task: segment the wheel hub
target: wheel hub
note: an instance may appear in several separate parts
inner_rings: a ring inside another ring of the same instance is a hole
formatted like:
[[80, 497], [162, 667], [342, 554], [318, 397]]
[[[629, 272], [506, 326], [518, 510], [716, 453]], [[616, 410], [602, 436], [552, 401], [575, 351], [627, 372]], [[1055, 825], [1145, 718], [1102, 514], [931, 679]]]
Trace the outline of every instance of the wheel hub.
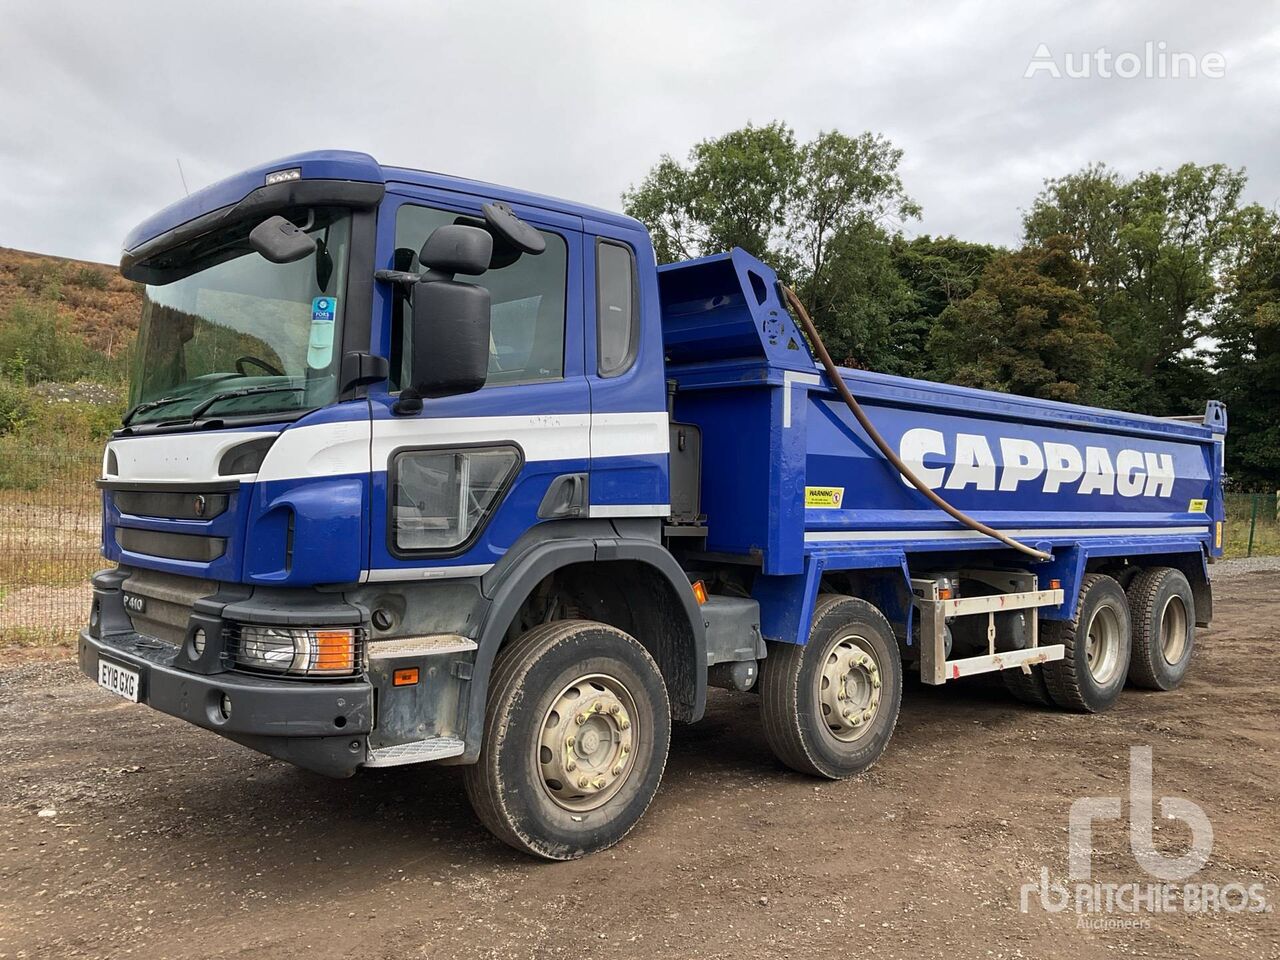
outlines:
[[880, 705], [882, 682], [881, 667], [869, 642], [864, 637], [846, 636], [835, 641], [827, 654], [819, 680], [819, 698], [824, 719], [829, 731], [836, 739], [847, 742], [863, 737], [871, 726]]
[[635, 703], [627, 688], [615, 678], [596, 674], [582, 677], [567, 685], [553, 702], [544, 719], [535, 759], [541, 772], [544, 788], [555, 803], [565, 809], [580, 812], [600, 807], [619, 791], [634, 766], [634, 750], [637, 736]]
[[1181, 597], [1175, 595], [1168, 599], [1161, 614], [1160, 625], [1160, 636], [1161, 652], [1167, 664], [1176, 665], [1181, 661], [1186, 650], [1188, 619], [1186, 607]]
[[1116, 670], [1120, 657], [1121, 642], [1119, 621], [1114, 611], [1105, 606], [1100, 606], [1094, 613], [1087, 630], [1085, 648], [1087, 668], [1095, 681], [1104, 685], [1111, 680]]

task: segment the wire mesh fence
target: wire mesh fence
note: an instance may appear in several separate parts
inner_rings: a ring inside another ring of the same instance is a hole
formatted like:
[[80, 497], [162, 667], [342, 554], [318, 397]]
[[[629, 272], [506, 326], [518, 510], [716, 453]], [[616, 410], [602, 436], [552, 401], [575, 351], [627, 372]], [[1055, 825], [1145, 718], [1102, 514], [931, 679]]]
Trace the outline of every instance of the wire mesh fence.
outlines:
[[1240, 557], [1280, 554], [1280, 491], [1261, 492], [1233, 492], [1225, 494], [1225, 512], [1224, 549], [1228, 557]]
[[[91, 447], [81, 450], [28, 448], [23, 451], [22, 482], [0, 484], [0, 644], [27, 644], [71, 640], [87, 616], [89, 597], [88, 576], [103, 564], [99, 554], [101, 498], [93, 482], [100, 472], [100, 453]], [[1226, 516], [1224, 546], [1228, 556], [1280, 555], [1280, 492], [1231, 492], [1225, 496]]]
[[24, 480], [0, 486], [0, 643], [17, 645], [70, 639], [87, 617], [90, 593], [86, 578], [103, 564], [99, 554], [101, 499], [93, 482], [101, 469], [100, 454], [97, 450], [29, 449], [22, 451]]

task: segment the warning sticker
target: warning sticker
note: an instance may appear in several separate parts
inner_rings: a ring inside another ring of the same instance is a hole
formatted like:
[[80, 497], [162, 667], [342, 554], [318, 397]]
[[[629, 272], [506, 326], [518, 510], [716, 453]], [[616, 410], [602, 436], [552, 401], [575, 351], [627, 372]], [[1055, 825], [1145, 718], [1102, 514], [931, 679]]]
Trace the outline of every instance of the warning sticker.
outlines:
[[1190, 513], [1203, 513], [1207, 512], [1207, 499], [1192, 499], [1189, 504], [1188, 511]]
[[815, 508], [839, 508], [842, 504], [844, 491], [844, 487], [831, 487], [805, 486], [805, 506]]

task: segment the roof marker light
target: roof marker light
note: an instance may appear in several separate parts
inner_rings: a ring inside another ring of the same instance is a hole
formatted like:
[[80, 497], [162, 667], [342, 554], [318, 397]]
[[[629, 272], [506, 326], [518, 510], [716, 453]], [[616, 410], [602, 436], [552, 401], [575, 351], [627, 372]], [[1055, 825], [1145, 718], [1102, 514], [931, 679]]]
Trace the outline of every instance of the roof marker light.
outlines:
[[301, 179], [301, 167], [287, 169], [273, 172], [266, 175], [264, 184], [269, 185]]

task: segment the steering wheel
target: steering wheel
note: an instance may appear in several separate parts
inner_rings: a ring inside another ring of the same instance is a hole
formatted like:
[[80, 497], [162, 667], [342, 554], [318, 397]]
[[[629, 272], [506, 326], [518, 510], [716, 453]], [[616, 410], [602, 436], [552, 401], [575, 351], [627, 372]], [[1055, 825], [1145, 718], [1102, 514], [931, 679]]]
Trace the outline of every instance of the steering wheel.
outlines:
[[235, 369], [240, 376], [248, 376], [250, 375], [245, 368], [246, 364], [250, 364], [259, 368], [274, 376], [283, 376], [283, 372], [265, 361], [258, 358], [246, 355], [238, 358], [235, 362]]

